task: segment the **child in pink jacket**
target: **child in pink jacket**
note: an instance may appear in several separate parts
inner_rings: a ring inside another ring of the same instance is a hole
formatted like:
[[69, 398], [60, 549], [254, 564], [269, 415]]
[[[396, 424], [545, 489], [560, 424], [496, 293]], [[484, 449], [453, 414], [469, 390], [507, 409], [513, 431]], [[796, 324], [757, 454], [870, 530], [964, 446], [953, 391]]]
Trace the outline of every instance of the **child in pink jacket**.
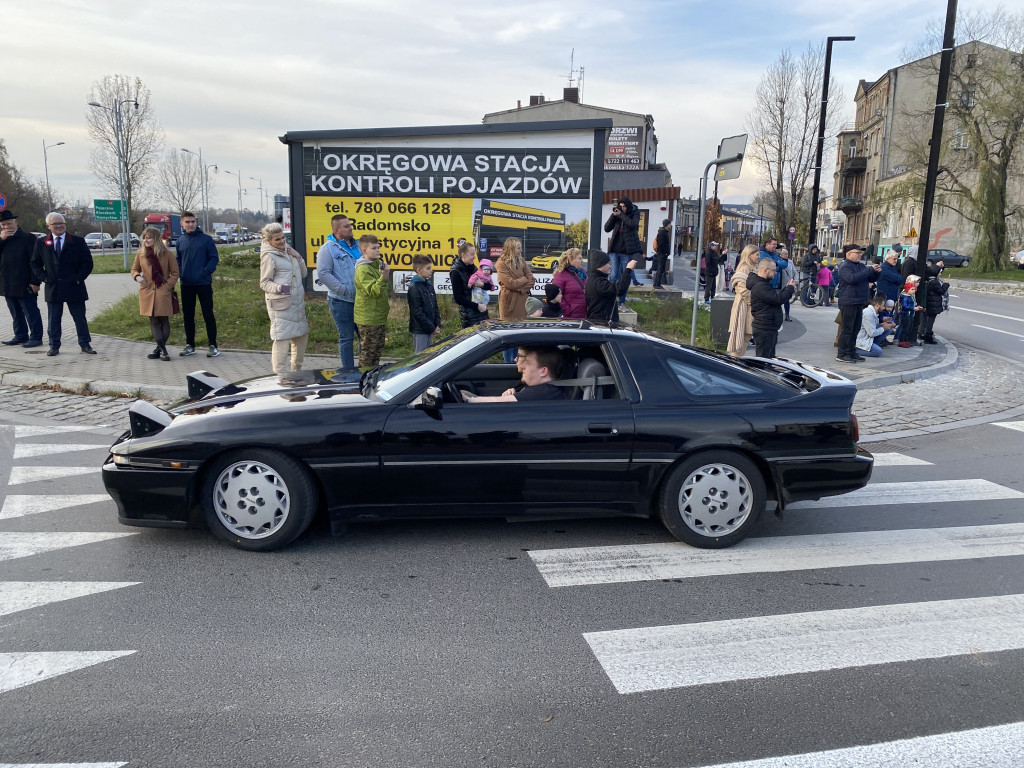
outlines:
[[823, 262], [817, 273], [817, 284], [825, 289], [825, 306], [831, 306], [833, 295], [832, 282], [833, 284], [833, 276], [831, 271]]

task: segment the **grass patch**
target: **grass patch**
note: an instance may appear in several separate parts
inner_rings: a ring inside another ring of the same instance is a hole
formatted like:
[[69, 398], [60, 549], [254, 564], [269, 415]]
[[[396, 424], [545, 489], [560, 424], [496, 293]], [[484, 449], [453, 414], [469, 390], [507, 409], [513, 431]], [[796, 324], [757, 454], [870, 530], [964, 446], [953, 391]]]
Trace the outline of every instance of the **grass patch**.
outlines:
[[[217, 274], [230, 277], [249, 277], [259, 269], [259, 240], [254, 243], [224, 246], [217, 246], [220, 257]], [[136, 254], [134, 249], [129, 251], [129, 268], [125, 270], [122, 250], [108, 250], [93, 254], [93, 274], [104, 274], [127, 273]]]
[[[219, 346], [225, 349], [270, 350], [269, 319], [257, 272], [236, 267], [215, 273], [213, 287]], [[638, 328], [689, 344], [692, 301], [649, 299], [629, 300], [629, 306], [638, 312]], [[109, 307], [89, 324], [94, 333], [142, 341], [151, 341], [149, 319], [139, 315], [137, 296], [132, 295]], [[306, 352], [311, 354], [337, 355], [337, 331], [327, 305], [326, 294], [319, 292], [306, 300], [310, 334]], [[412, 353], [412, 337], [408, 330], [408, 305], [404, 296], [391, 299], [384, 355], [391, 357], [403, 357]], [[448, 296], [441, 295], [438, 300], [442, 321], [442, 338], [461, 329], [457, 307]], [[699, 310], [696, 345], [713, 348], [710, 342], [710, 312]], [[181, 314], [170, 317], [172, 344], [184, 344], [184, 333]], [[197, 306], [196, 339], [197, 347], [206, 346], [205, 329]]]
[[1024, 269], [1013, 268], [984, 272], [978, 271], [973, 263], [966, 267], [955, 269], [946, 269], [942, 274], [943, 279], [962, 279], [1003, 281], [1016, 282], [1024, 282]]

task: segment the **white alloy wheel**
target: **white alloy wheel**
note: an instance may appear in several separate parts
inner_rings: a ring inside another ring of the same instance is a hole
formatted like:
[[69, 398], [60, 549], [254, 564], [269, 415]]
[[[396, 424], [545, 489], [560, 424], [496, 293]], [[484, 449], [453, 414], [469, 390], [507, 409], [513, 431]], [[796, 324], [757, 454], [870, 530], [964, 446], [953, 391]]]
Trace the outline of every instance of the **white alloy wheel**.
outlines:
[[228, 466], [220, 474], [214, 484], [212, 502], [218, 518], [222, 525], [234, 535], [246, 539], [258, 540], [271, 536], [281, 528], [287, 520], [291, 509], [291, 497], [286, 483], [275, 469], [259, 461], [239, 461]]

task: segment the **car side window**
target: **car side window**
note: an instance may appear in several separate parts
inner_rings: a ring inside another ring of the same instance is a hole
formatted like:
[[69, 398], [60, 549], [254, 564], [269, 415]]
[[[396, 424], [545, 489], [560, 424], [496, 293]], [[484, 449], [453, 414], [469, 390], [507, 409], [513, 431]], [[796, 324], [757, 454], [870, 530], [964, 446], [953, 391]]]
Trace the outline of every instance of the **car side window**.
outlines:
[[668, 358], [666, 361], [669, 369], [682, 388], [692, 397], [701, 399], [725, 397], [752, 396], [763, 394], [762, 390], [753, 383], [731, 376], [726, 372], [695, 366], [676, 358]]

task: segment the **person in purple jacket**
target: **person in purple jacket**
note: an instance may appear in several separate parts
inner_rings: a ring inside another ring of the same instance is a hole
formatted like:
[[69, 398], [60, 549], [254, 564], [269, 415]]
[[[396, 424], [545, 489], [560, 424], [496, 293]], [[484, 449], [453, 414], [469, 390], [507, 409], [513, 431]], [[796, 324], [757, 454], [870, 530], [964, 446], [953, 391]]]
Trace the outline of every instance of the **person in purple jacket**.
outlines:
[[584, 319], [586, 315], [586, 304], [585, 285], [587, 278], [587, 274], [585, 270], [582, 250], [578, 248], [573, 248], [564, 252], [556, 264], [552, 284], [559, 287], [561, 294], [561, 305], [562, 317], [568, 319]]

